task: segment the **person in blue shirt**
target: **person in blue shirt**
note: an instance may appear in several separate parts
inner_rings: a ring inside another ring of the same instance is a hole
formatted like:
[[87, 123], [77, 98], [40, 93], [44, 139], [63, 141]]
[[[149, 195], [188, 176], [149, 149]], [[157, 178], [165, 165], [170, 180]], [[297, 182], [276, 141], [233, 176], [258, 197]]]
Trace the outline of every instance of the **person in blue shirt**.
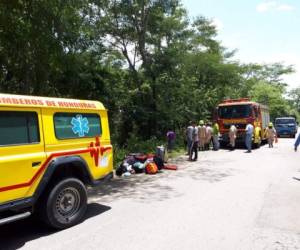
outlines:
[[245, 142], [247, 148], [247, 152], [250, 153], [251, 153], [252, 149], [252, 139], [254, 128], [252, 124], [248, 123], [245, 130], [246, 133]]
[[300, 143], [300, 133], [299, 133], [294, 145], [294, 149], [296, 153], [298, 147]]

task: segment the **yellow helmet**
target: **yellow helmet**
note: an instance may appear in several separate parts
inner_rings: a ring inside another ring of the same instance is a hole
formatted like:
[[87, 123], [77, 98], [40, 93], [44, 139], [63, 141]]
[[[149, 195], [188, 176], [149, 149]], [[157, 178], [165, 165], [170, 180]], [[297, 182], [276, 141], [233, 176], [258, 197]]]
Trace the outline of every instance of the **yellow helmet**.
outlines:
[[202, 120], [200, 120], [199, 125], [202, 125], [200, 126], [204, 125], [204, 121]]
[[270, 127], [273, 127], [273, 123], [271, 122], [270, 121], [268, 126]]

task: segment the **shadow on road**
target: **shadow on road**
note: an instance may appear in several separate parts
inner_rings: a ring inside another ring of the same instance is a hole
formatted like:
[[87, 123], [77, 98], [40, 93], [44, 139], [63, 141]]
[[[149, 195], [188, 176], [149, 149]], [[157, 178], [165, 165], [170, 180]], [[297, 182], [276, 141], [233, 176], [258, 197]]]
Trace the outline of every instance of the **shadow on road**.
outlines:
[[[28, 219], [16, 222], [11, 224], [5, 225], [0, 227], [0, 250], [7, 250], [18, 249], [24, 246], [27, 242], [59, 232], [55, 230], [49, 228], [41, 223], [35, 219], [29, 217]], [[111, 209], [111, 207], [94, 203], [88, 204], [87, 212], [84, 220], [88, 220], [90, 218], [94, 217], [103, 213]], [[42, 245], [40, 249], [43, 249]]]
[[[180, 178], [189, 178], [195, 181], [202, 181], [212, 183], [219, 182], [228, 177], [233, 175], [236, 170], [228, 168], [217, 169], [213, 167], [217, 164], [224, 164], [224, 159], [214, 159], [213, 161], [200, 159], [198, 162], [188, 162], [184, 156], [176, 159], [172, 164], [176, 164], [180, 167], [178, 171], [165, 170], [157, 175], [146, 175], [144, 174], [134, 175], [128, 178], [116, 178], [104, 185], [88, 190], [89, 200], [88, 210], [85, 219], [86, 220], [101, 214], [112, 208], [98, 203], [110, 203], [117, 200], [129, 199], [136, 202], [147, 203], [164, 201], [168, 199], [179, 197], [183, 195], [180, 191], [174, 188], [174, 183]], [[48, 228], [32, 218], [28, 219], [0, 227], [0, 250], [4, 250], [17, 249], [23, 247], [26, 243], [52, 234], [59, 233], [59, 231], [52, 230]]]
[[[197, 164], [193, 166], [189, 166], [185, 171], [179, 171], [174, 174], [170, 175], [169, 179], [170, 178], [179, 178], [177, 177], [189, 178], [196, 181], [202, 181], [212, 183], [223, 181], [226, 178], [234, 175], [237, 171], [237, 170], [230, 168], [225, 167], [226, 163], [226, 161], [222, 159], [216, 160], [218, 159], [212, 160], [214, 161], [208, 160], [201, 160], [201, 159], [197, 162], [193, 164]], [[224, 166], [224, 168], [215, 168], [214, 166], [219, 164]]]
[[[156, 175], [149, 175], [141, 174], [133, 175], [127, 178], [121, 178], [117, 177], [104, 185], [94, 188], [89, 190], [89, 197], [94, 202], [109, 203], [116, 200], [129, 199], [138, 202], [144, 203], [165, 201], [165, 200], [182, 196], [182, 193], [172, 185], [174, 180], [175, 182], [180, 178], [189, 178], [196, 181], [203, 181], [213, 183], [221, 181], [225, 178], [234, 175], [235, 170], [229, 168], [215, 169], [214, 166], [218, 161], [218, 160], [211, 161], [207, 160], [200, 160], [197, 162], [191, 162], [187, 161], [186, 157], [180, 157], [170, 163], [180, 166], [177, 171], [167, 170], [163, 170], [163, 172]], [[224, 164], [223, 160], [219, 160], [220, 164]]]
[[104, 185], [89, 190], [89, 195], [90, 199], [94, 202], [110, 202], [121, 199], [129, 199], [133, 200], [137, 202], [147, 203], [153, 201], [163, 201], [179, 194], [166, 182], [166, 177], [165, 173], [160, 173], [155, 175], [149, 175], [141, 174], [133, 175], [127, 178], [121, 178], [117, 177]]

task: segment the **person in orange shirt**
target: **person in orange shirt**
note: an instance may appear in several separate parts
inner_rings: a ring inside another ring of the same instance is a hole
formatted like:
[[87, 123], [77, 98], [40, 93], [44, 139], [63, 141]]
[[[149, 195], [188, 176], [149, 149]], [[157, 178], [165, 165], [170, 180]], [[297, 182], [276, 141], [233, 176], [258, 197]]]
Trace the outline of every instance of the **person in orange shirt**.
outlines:
[[211, 123], [209, 122], [207, 122], [206, 129], [206, 136], [205, 149], [208, 150], [210, 149], [210, 145], [212, 141], [212, 130]]

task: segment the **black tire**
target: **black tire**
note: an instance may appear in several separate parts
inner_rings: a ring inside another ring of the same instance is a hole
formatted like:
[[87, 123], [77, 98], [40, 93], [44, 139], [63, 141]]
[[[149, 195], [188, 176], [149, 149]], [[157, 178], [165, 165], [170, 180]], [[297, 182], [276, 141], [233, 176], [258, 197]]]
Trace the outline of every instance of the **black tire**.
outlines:
[[254, 143], [254, 148], [259, 149], [261, 146], [262, 141], [261, 136], [258, 143]]
[[39, 218], [49, 226], [56, 229], [63, 229], [71, 227], [81, 222], [84, 216], [87, 209], [87, 194], [86, 189], [83, 183], [79, 180], [75, 178], [67, 178], [58, 182], [54, 185], [52, 185], [44, 195], [40, 201], [38, 209]]
[[226, 148], [228, 143], [224, 141], [220, 141], [219, 144], [220, 142], [220, 148]]

